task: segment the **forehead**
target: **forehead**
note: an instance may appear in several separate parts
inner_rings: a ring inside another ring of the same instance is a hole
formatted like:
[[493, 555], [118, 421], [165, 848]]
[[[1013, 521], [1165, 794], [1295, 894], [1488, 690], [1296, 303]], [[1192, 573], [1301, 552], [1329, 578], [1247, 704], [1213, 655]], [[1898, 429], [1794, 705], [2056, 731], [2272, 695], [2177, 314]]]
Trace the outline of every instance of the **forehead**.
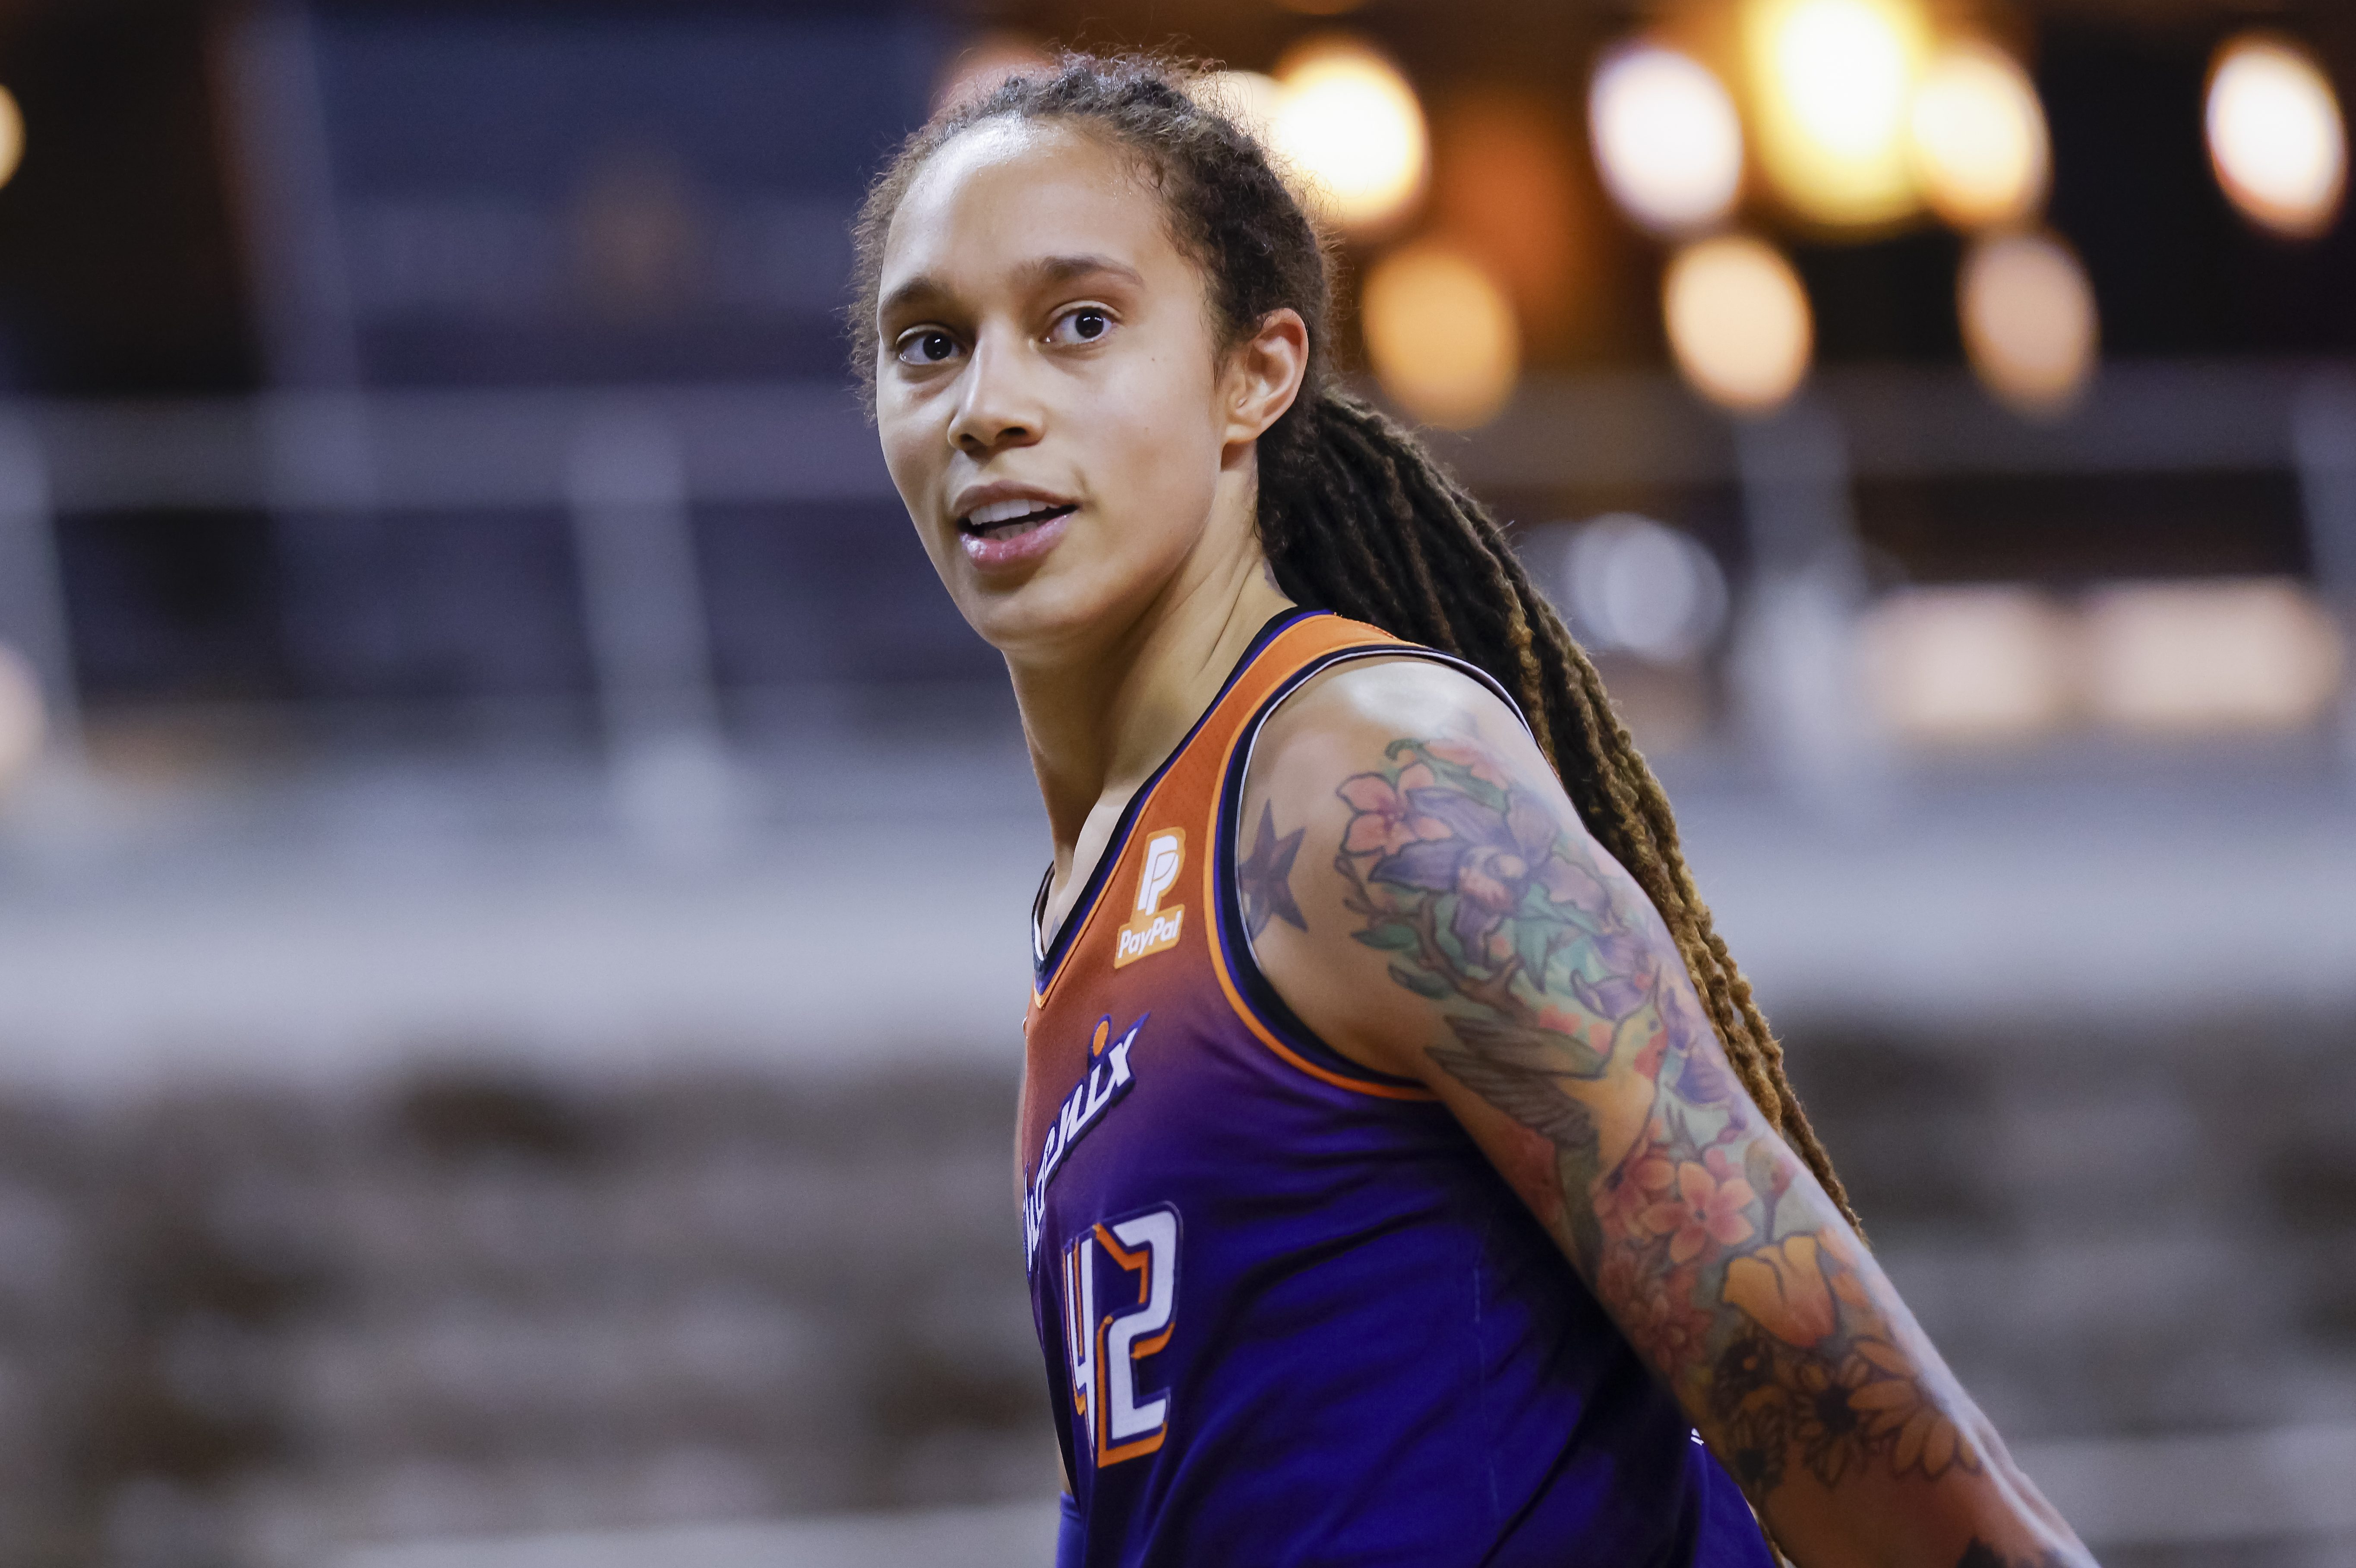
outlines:
[[932, 155], [909, 187], [892, 220], [881, 271], [884, 293], [904, 279], [920, 275], [950, 283], [979, 283], [990, 273], [1044, 255], [1100, 255], [1125, 262], [1148, 276], [1183, 262], [1169, 237], [1158, 196], [1131, 158], [1074, 128], [1048, 123], [1001, 120], [984, 123], [952, 139]]

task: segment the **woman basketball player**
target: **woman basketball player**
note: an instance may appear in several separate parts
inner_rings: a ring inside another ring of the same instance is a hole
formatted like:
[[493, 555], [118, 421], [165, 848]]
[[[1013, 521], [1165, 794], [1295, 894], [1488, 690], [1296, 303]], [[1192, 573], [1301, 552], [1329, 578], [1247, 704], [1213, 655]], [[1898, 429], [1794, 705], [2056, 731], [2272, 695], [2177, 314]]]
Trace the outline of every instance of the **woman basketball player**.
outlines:
[[880, 177], [862, 216], [859, 353], [894, 480], [950, 594], [1008, 663], [1056, 848], [1034, 915], [1035, 973], [1018, 1147], [1029, 1272], [1069, 1486], [1060, 1560], [1074, 1564], [1767, 1564], [1759, 1520], [1799, 1563], [1988, 1568], [2087, 1561], [1928, 1343], [1866, 1249], [1781, 1070], [1779, 1051], [1686, 873], [1668, 807], [1577, 649], [1486, 512], [1398, 428], [1333, 384], [1326, 262], [1312, 226], [1255, 143], [1155, 63], [1081, 58], [937, 118]]

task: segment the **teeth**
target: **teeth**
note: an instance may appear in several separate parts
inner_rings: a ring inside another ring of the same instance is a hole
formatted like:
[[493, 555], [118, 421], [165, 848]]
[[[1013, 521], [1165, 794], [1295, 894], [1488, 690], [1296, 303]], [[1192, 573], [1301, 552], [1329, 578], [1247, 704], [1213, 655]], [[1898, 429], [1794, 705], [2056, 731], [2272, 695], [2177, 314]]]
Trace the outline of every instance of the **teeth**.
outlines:
[[969, 526], [978, 529], [989, 528], [1038, 513], [1054, 509], [1052, 504], [1030, 499], [1014, 499], [985, 505], [975, 509], [967, 519]]

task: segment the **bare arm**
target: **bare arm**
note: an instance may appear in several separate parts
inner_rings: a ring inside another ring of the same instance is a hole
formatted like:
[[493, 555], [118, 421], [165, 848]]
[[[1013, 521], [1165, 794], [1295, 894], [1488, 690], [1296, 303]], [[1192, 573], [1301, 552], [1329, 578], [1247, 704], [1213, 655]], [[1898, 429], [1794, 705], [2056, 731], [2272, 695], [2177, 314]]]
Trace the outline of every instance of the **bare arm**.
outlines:
[[1804, 1568], [1919, 1563], [1931, 1568], [2069, 1568], [2090, 1562], [2072, 1532], [2019, 1472], [1851, 1228], [1736, 1080], [1665, 927], [1638, 886], [1590, 837], [1532, 741], [1497, 699], [1463, 676], [1401, 660], [1330, 673], [1280, 709], [1263, 734], [1247, 782], [1237, 875], [1257, 957], [1287, 1002], [1333, 1046], [1373, 1068], [1420, 1078], [1445, 1100], [1548, 1231]]

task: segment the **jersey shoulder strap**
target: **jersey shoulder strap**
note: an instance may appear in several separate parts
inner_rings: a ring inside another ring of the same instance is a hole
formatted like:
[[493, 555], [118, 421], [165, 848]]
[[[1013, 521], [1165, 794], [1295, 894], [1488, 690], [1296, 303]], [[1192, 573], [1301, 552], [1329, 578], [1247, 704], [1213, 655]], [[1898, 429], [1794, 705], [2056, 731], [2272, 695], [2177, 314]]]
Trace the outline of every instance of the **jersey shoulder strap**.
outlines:
[[[1339, 651], [1402, 644], [1379, 630], [1323, 612], [1295, 610], [1271, 619], [1243, 655], [1219, 691], [1183, 740], [1130, 799], [1088, 880], [1051, 943], [1040, 944], [1039, 936], [1048, 884], [1044, 878], [1033, 910], [1033, 1008], [1047, 1005], [1080, 949], [1112, 940], [1119, 912], [1108, 912], [1107, 885], [1119, 879], [1140, 830], [1197, 825], [1210, 815], [1220, 784], [1222, 764], [1237, 735], [1287, 681], [1304, 667]], [[1192, 852], [1199, 859], [1209, 847], [1198, 837]]]
[[1047, 885], [1043, 881], [1033, 912], [1034, 1008], [1047, 1005], [1079, 950], [1115, 943], [1135, 877], [1139, 833], [1166, 837], [1161, 863], [1173, 880], [1183, 871], [1209, 881], [1216, 876], [1220, 808], [1248, 759], [1251, 741], [1270, 711], [1302, 683], [1338, 663], [1362, 657], [1408, 656], [1432, 659], [1461, 668], [1513, 702], [1487, 675], [1456, 658], [1405, 641], [1377, 628], [1323, 611], [1293, 611], [1272, 620], [1255, 639], [1217, 695], [1178, 746], [1130, 799], [1089, 880], [1051, 945], [1034, 945]]
[[1413, 1080], [1381, 1073], [1343, 1057], [1301, 1021], [1258, 968], [1235, 880], [1245, 827], [1240, 817], [1247, 778], [1260, 731], [1288, 698], [1327, 670], [1358, 660], [1409, 658], [1445, 665], [1478, 682], [1498, 698], [1526, 729], [1528, 721], [1511, 694], [1487, 672], [1451, 654], [1410, 643], [1360, 624], [1335, 619], [1333, 630], [1272, 679], [1225, 742], [1219, 760], [1219, 782], [1207, 802], [1205, 895], [1215, 921], [1207, 946], [1218, 984], [1241, 1023], [1277, 1056], [1325, 1084], [1391, 1100], [1430, 1100], [1431, 1093]]

